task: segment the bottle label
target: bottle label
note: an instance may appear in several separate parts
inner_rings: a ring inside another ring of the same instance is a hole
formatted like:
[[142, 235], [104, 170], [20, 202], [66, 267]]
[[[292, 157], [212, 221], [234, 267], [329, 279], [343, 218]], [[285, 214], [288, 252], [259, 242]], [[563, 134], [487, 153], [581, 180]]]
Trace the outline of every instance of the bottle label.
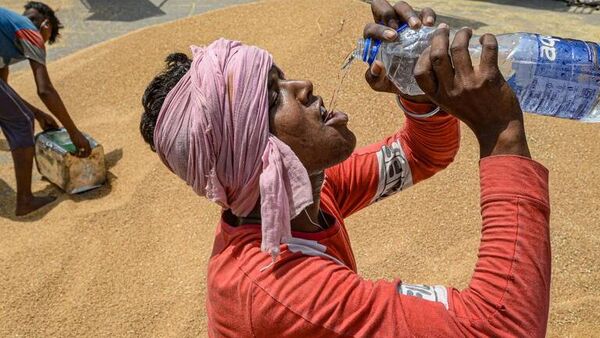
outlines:
[[537, 55], [533, 54], [531, 48], [517, 48], [513, 57], [513, 75], [508, 81], [518, 97], [523, 110], [543, 115], [579, 120], [584, 120], [598, 103], [600, 95], [600, 66], [599, 62], [600, 48], [596, 43], [531, 34], [521, 37], [530, 41], [520, 42], [520, 46], [537, 46]]

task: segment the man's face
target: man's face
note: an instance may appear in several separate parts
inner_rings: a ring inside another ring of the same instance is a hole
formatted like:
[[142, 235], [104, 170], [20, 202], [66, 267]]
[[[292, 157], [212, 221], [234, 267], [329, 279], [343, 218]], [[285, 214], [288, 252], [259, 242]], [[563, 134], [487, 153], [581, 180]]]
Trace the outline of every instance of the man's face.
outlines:
[[50, 23], [40, 12], [35, 9], [27, 9], [23, 15], [29, 19], [39, 30], [43, 38], [44, 42], [48, 41], [51, 35], [51, 30], [52, 28]]
[[356, 137], [347, 127], [348, 117], [343, 113], [339, 112], [327, 118], [327, 113], [324, 108], [322, 98], [313, 95], [313, 86], [310, 81], [285, 79], [282, 71], [274, 65], [269, 72], [268, 85], [270, 124], [270, 131], [277, 137], [291, 148], [303, 164], [310, 175], [315, 174], [344, 160], [352, 153], [356, 143]]

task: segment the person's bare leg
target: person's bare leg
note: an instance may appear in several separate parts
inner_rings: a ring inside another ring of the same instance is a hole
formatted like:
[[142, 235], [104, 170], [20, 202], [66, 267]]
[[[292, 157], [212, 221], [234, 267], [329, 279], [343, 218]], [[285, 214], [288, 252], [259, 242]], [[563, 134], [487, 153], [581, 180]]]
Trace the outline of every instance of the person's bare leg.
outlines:
[[14, 163], [16, 177], [17, 187], [16, 215], [21, 216], [34, 211], [49, 203], [53, 202], [57, 198], [52, 196], [38, 197], [34, 197], [31, 190], [32, 170], [33, 165], [34, 147], [14, 149], [12, 155]]

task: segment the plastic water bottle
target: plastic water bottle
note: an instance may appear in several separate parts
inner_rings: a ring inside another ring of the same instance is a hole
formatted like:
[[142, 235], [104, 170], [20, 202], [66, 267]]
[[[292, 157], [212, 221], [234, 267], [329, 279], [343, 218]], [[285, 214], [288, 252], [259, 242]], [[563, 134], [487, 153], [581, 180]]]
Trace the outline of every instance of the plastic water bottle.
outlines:
[[[546, 36], [530, 33], [498, 34], [499, 54], [499, 69], [518, 97], [523, 111], [544, 115], [589, 122], [600, 122], [600, 47], [597, 43]], [[378, 40], [360, 39], [353, 56], [370, 64], [376, 60], [381, 60], [391, 81], [404, 93], [410, 95], [418, 95], [423, 94], [413, 75], [415, 65], [420, 55], [430, 44], [435, 28], [425, 26], [418, 30], [413, 30], [404, 25], [398, 29], [398, 42], [382, 42]], [[474, 65], [478, 65], [481, 54], [481, 45], [477, 36], [470, 40], [469, 49]], [[452, 37], [457, 31], [450, 31]]]

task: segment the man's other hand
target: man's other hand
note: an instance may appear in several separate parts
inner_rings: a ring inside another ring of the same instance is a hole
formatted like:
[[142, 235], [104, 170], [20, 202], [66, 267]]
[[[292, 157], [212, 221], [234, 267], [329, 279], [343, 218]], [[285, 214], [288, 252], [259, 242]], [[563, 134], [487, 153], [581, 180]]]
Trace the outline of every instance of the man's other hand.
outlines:
[[57, 123], [54, 118], [47, 114], [41, 111], [38, 111], [35, 115], [35, 117], [38, 122], [39, 123], [42, 130], [46, 131], [47, 130], [60, 128], [59, 127]]
[[[434, 26], [436, 19], [436, 14], [432, 8], [424, 8], [417, 12], [411, 5], [404, 1], [400, 1], [392, 6], [387, 0], [373, 0], [371, 6], [374, 22], [367, 24], [364, 28], [363, 35], [365, 39], [369, 38], [383, 41], [392, 42], [397, 40], [398, 36], [396, 30], [401, 26], [406, 23], [413, 29], [418, 29], [423, 26]], [[425, 102], [429, 102], [429, 100], [425, 95], [415, 96], [410, 96], [402, 94], [386, 75], [385, 67], [381, 61], [375, 61], [365, 73], [365, 77], [367, 82], [373, 90], [381, 92], [387, 92], [402, 96], [412, 101]]]

